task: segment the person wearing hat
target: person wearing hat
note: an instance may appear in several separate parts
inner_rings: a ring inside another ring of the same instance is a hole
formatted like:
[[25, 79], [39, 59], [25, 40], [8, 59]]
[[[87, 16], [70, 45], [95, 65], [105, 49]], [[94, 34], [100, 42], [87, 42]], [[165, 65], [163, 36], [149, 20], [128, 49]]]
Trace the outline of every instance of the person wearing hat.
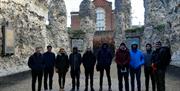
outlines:
[[72, 87], [71, 91], [75, 91], [75, 84], [77, 87], [77, 91], [79, 91], [80, 81], [80, 67], [82, 60], [81, 62], [82, 58], [81, 60], [81, 55], [78, 51], [78, 48], [77, 47], [73, 47], [73, 51], [70, 55], [69, 58], [69, 63], [71, 68], [70, 75], [71, 73], [72, 83]]
[[83, 54], [82, 62], [85, 69], [85, 90], [83, 91], [88, 91], [88, 82], [90, 76], [90, 83], [91, 91], [94, 91], [93, 84], [93, 79], [94, 71], [94, 67], [96, 62], [96, 58], [90, 47], [86, 49], [88, 50]]
[[59, 78], [59, 82], [60, 90], [63, 90], [65, 85], [65, 80], [66, 74], [68, 70], [69, 66], [69, 63], [68, 56], [65, 51], [64, 48], [60, 48], [60, 49], [57, 55], [55, 63], [56, 72], [58, 73]]
[[52, 51], [52, 47], [53, 46], [49, 45], [47, 47], [47, 53], [46, 51], [43, 55], [43, 60], [45, 64], [44, 73], [44, 90], [47, 91], [48, 90], [48, 86], [47, 81], [49, 77], [49, 90], [51, 91], [52, 89], [53, 81], [54, 69], [55, 59], [55, 55]]
[[153, 71], [155, 75], [156, 85], [157, 85], [156, 88], [157, 86], [157, 91], [165, 91], [165, 74], [167, 67], [169, 64], [171, 60], [171, 56], [170, 47], [162, 47], [162, 45], [160, 41], [156, 42], [156, 49], [153, 53], [152, 60], [153, 61], [152, 65]]
[[138, 90], [136, 91], [141, 91], [141, 79], [140, 81], [141, 73], [141, 67], [144, 63], [144, 56], [142, 52], [140, 52], [142, 51], [138, 49], [138, 43], [137, 42], [133, 42], [131, 45], [130, 58], [130, 71], [131, 83], [131, 87], [132, 91], [136, 90], [135, 89], [134, 87], [135, 87], [134, 83], [135, 79], [136, 76], [137, 86]]
[[129, 91], [129, 77], [128, 79], [129, 75], [129, 68], [130, 58], [130, 54], [128, 49], [125, 44], [126, 43], [121, 43], [119, 48], [117, 49], [115, 59], [117, 66], [117, 68], [118, 72], [117, 70], [118, 74], [119, 86], [119, 91], [123, 91], [123, 85], [122, 80], [123, 82], [123, 78], [124, 76], [125, 86], [125, 91]]

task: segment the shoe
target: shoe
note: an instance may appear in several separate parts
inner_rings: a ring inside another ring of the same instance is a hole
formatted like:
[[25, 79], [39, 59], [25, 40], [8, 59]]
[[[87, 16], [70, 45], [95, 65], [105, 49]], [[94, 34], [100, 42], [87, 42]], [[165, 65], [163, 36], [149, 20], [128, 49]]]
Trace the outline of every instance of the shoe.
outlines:
[[77, 88], [77, 91], [79, 91], [79, 88]]
[[108, 91], [112, 91], [112, 89], [110, 87]]
[[73, 88], [69, 91], [75, 91], [75, 88]]
[[95, 91], [94, 88], [91, 88], [91, 91]]
[[100, 88], [99, 91], [102, 91], [102, 88]]
[[88, 87], [87, 89], [86, 87], [84, 91], [88, 91]]

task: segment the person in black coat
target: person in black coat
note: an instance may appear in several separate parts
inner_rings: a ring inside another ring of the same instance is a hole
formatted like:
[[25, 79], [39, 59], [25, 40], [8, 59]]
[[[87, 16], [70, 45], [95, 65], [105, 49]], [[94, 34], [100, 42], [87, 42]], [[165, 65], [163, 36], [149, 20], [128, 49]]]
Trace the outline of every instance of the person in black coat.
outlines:
[[112, 61], [112, 57], [113, 59], [112, 53], [109, 49], [108, 44], [104, 43], [102, 46], [102, 47], [98, 53], [97, 56], [97, 63], [96, 67], [97, 71], [100, 71], [100, 87], [99, 91], [102, 91], [103, 80], [104, 70], [106, 71], [107, 79], [108, 79], [109, 91], [111, 91], [111, 81], [110, 72], [110, 68]]
[[162, 45], [160, 41], [159, 41], [157, 42], [156, 43], [156, 50], [153, 52], [152, 57], [152, 61], [153, 61], [152, 65], [153, 69], [153, 73], [155, 74], [155, 79], [157, 87], [157, 91], [165, 91], [165, 74], [167, 67], [171, 61], [171, 56], [170, 47], [162, 47]]
[[70, 71], [71, 75], [72, 81], [72, 90], [70, 91], [74, 91], [75, 89], [75, 82], [76, 84], [75, 80], [76, 78], [77, 82], [77, 90], [79, 90], [80, 82], [80, 78], [79, 80], [80, 76], [80, 71], [81, 59], [81, 55], [82, 54], [78, 53], [78, 49], [79, 48], [75, 47], [73, 48], [73, 52], [70, 54], [69, 61], [71, 69], [71, 73]]
[[85, 69], [85, 84], [86, 88], [85, 86], [85, 91], [88, 91], [88, 81], [90, 75], [90, 79], [91, 91], [94, 91], [93, 84], [93, 79], [94, 71], [94, 67], [96, 62], [96, 58], [92, 51], [91, 52], [91, 48], [87, 48], [87, 50], [84, 54], [82, 59], [83, 65]]
[[52, 52], [51, 53], [52, 48], [53, 47], [49, 45], [48, 47], [47, 45], [47, 53], [46, 51], [43, 55], [43, 59], [45, 63], [44, 74], [44, 89], [47, 90], [48, 90], [47, 81], [49, 76], [49, 89], [52, 90], [53, 79], [54, 71], [55, 58], [55, 54]]
[[55, 64], [56, 72], [58, 73], [59, 77], [59, 83], [60, 89], [62, 89], [63, 91], [65, 84], [65, 80], [66, 74], [68, 70], [69, 66], [68, 56], [63, 48], [61, 48], [56, 58]]
[[37, 47], [36, 50], [36, 52], [32, 55], [29, 57], [28, 61], [28, 65], [31, 70], [32, 76], [32, 91], [36, 91], [36, 86], [35, 88], [37, 77], [38, 79], [38, 91], [41, 91], [42, 82], [43, 70], [44, 67], [43, 56], [41, 53], [41, 49], [43, 49], [41, 47]]

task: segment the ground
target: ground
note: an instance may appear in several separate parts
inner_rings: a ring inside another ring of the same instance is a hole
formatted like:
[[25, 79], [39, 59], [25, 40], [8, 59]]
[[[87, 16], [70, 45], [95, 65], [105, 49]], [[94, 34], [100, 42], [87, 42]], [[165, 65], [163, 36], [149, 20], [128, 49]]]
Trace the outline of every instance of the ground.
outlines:
[[[1, 77], [0, 80], [0, 91], [31, 91], [31, 75], [29, 71], [23, 73], [12, 75], [13, 76]], [[179, 73], [180, 68], [179, 67], [171, 66], [168, 69], [166, 76], [166, 91], [179, 91], [180, 87], [180, 71]], [[118, 87], [117, 72], [115, 63], [113, 63], [111, 68], [112, 84], [112, 91], [118, 91]], [[94, 81], [94, 83], [95, 91], [98, 91], [99, 87], [99, 73], [95, 72]], [[80, 87], [80, 91], [83, 91], [85, 86], [85, 83], [84, 78], [85, 80], [83, 68], [82, 66], [81, 77], [80, 82], [81, 80]], [[65, 91], [69, 91], [71, 88], [71, 79], [68, 71], [66, 82]], [[59, 91], [58, 80], [57, 75], [55, 72], [54, 78], [53, 89], [54, 87], [53, 91]], [[141, 79], [142, 85], [142, 91], [145, 91], [144, 79], [144, 75], [143, 68], [142, 69]], [[104, 90], [102, 91], [107, 91], [108, 87], [107, 81], [105, 76], [104, 78]], [[43, 85], [42, 87], [42, 91], [43, 91]]]

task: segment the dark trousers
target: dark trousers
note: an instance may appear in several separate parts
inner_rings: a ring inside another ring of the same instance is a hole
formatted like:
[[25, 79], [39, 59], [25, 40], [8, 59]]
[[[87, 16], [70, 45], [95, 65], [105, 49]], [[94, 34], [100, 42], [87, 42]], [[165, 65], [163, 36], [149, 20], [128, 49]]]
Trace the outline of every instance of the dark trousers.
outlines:
[[111, 80], [110, 71], [110, 67], [105, 67], [107, 68], [102, 69], [104, 68], [100, 69], [100, 88], [102, 88], [103, 82], [104, 70], [106, 71], [106, 74], [108, 81], [109, 88], [111, 88]]
[[155, 78], [157, 86], [157, 91], [165, 91], [165, 70], [157, 70], [155, 73]]
[[130, 70], [131, 84], [131, 90], [134, 91], [135, 89], [134, 90], [135, 84], [134, 85], [135, 81], [135, 76], [136, 78], [138, 91], [141, 91], [141, 79], [140, 81], [141, 73], [141, 68], [135, 69], [131, 67], [130, 66]]
[[152, 89], [152, 91], [155, 91], [155, 80], [153, 72], [152, 67], [145, 67], [144, 69], [145, 77], [145, 81], [146, 91], [149, 91], [149, 80], [151, 76]]
[[47, 90], [48, 89], [47, 82], [49, 76], [49, 89], [53, 89], [52, 88], [53, 81], [54, 69], [45, 69], [44, 72], [44, 89]]
[[62, 72], [64, 73], [58, 73], [59, 77], [59, 85], [61, 89], [63, 89], [65, 85], [65, 82], [66, 72]]
[[93, 87], [93, 80], [94, 70], [91, 70], [87, 69], [89, 70], [85, 69], [85, 85], [87, 89], [88, 87], [88, 81], [90, 76], [90, 85], [92, 89]]
[[36, 91], [36, 81], [38, 77], [38, 91], [41, 91], [42, 81], [43, 71], [31, 71], [32, 75], [32, 91]]
[[[128, 79], [129, 75], [129, 67], [126, 67], [117, 66], [118, 75], [119, 85], [119, 91], [123, 91], [123, 79], [124, 77], [125, 85], [125, 91], [129, 91], [129, 77]], [[124, 70], [126, 68], [127, 72], [122, 72], [122, 70]]]
[[[80, 83], [80, 71], [71, 71], [72, 84], [72, 88], [75, 89], [75, 84], [77, 85], [77, 89], [79, 89]], [[76, 82], [77, 82], [78, 83], [76, 83]]]

